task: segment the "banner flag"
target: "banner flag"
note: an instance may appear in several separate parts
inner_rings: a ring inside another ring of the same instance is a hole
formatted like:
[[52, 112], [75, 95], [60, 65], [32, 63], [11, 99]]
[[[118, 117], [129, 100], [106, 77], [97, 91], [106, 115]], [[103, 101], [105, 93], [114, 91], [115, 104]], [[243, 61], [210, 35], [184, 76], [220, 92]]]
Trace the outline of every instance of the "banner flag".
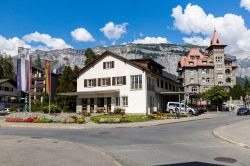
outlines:
[[29, 49], [24, 48], [20, 47], [18, 49], [17, 66], [17, 87], [18, 91], [22, 91], [27, 92], [29, 89], [29, 68], [30, 64], [29, 55]]
[[45, 78], [46, 82], [45, 80], [46, 84], [46, 93], [49, 94], [51, 93], [51, 62], [49, 60], [45, 60]]

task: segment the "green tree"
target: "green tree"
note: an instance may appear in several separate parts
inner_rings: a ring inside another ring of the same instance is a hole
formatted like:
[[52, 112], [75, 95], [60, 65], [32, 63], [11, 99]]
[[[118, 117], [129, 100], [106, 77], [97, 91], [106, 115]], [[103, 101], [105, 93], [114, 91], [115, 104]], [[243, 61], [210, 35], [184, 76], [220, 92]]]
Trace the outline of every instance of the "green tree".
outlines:
[[223, 87], [219, 86], [214, 86], [214, 87], [208, 90], [202, 94], [203, 98], [210, 102], [212, 104], [216, 104], [220, 105], [224, 103], [223, 102], [227, 101], [229, 98], [229, 94]]
[[87, 50], [86, 48], [85, 54], [86, 60], [85, 61], [85, 65], [87, 65], [93, 61], [97, 58], [97, 56], [93, 51], [92, 49], [88, 48]]
[[244, 87], [245, 95], [249, 95], [250, 93], [250, 83], [247, 77], [245, 77], [245, 82]]
[[0, 55], [0, 66], [1, 70], [0, 68], [1, 75], [0, 77], [6, 79], [13, 79], [15, 78], [14, 65], [13, 67], [12, 57], [7, 55]]
[[234, 100], [238, 100], [241, 98], [239, 97], [244, 97], [245, 96], [245, 92], [241, 87], [241, 86], [237, 84], [238, 85], [235, 85], [231, 90], [230, 88], [229, 94], [232, 98]]
[[73, 90], [76, 91], [77, 91], [76, 86], [77, 88], [77, 77], [80, 70], [78, 66], [75, 65], [75, 66], [73, 70], [73, 84], [75, 89]]
[[[74, 82], [74, 74], [72, 68], [68, 66], [66, 66], [61, 76], [60, 77], [57, 89], [57, 93], [75, 92], [76, 90], [76, 86]], [[62, 108], [60, 109], [65, 109], [63, 108], [69, 106], [71, 110], [75, 110], [76, 101], [76, 97], [68, 96], [62, 96], [58, 95], [56, 99], [57, 104]]]
[[36, 66], [42, 68], [42, 63], [41, 62], [40, 55], [38, 54], [36, 59], [34, 63], [35, 63]]

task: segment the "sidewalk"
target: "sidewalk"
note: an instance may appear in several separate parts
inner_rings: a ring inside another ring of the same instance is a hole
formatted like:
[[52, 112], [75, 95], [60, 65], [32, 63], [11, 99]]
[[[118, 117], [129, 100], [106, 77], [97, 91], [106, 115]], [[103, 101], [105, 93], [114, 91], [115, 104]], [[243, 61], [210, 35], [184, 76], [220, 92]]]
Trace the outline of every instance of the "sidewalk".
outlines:
[[239, 122], [224, 126], [214, 129], [213, 134], [217, 137], [231, 143], [241, 146], [241, 147], [250, 148], [250, 119], [248, 119]]
[[0, 127], [14, 127], [33, 128], [47, 128], [66, 129], [96, 129], [115, 128], [128, 128], [145, 127], [161, 125], [166, 124], [178, 123], [192, 121], [221, 117], [227, 116], [230, 114], [228, 113], [218, 113], [214, 112], [216, 113], [209, 113], [203, 114], [199, 116], [190, 117], [178, 119], [176, 119], [154, 120], [145, 122], [129, 123], [109, 124], [97, 124], [93, 122], [89, 122], [85, 124], [70, 124], [50, 123], [43, 123], [45, 124], [39, 123], [13, 123], [0, 121]]

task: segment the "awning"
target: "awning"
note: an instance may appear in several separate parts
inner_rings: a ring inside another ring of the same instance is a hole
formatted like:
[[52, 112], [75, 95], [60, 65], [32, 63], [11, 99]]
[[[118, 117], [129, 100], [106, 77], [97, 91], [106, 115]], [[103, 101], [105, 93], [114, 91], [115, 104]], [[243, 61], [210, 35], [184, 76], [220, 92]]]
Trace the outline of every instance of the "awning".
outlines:
[[121, 91], [119, 90], [103, 90], [101, 91], [92, 91], [78, 92], [71, 92], [61, 93], [57, 93], [57, 95], [66, 96], [77, 96], [88, 95], [92, 95], [105, 94], [118, 93]]

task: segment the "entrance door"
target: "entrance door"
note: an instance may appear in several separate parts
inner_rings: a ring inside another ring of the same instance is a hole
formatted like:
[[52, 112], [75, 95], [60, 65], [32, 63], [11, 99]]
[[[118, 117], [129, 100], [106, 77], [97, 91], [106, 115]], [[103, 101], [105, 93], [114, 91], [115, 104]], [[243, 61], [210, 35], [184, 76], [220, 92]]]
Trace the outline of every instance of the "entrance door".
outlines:
[[108, 97], [107, 100], [107, 112], [111, 112], [111, 97]]

